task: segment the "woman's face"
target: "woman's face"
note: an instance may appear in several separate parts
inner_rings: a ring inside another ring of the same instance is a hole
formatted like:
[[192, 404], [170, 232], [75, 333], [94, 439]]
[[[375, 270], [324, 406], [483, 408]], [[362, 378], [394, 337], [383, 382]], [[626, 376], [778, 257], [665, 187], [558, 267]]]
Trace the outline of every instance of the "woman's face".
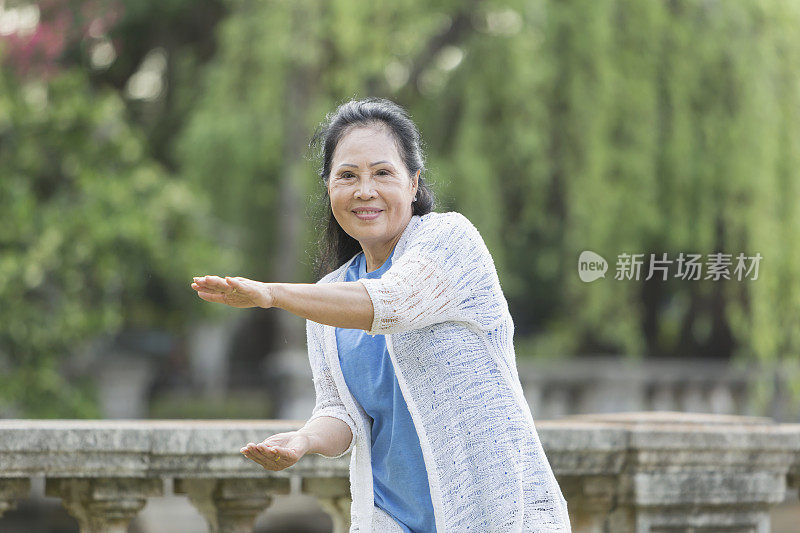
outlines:
[[401, 234], [412, 214], [412, 201], [417, 191], [418, 171], [412, 180], [407, 171], [391, 135], [386, 129], [373, 126], [355, 128], [346, 133], [340, 140], [333, 154], [328, 186], [333, 215], [342, 228], [365, 247], [387, 244]]

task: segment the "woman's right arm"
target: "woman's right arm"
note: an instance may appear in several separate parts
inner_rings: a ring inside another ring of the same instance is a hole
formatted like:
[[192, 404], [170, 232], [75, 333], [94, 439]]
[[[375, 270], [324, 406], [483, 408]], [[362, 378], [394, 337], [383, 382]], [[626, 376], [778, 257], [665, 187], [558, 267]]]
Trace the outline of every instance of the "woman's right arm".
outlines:
[[315, 453], [330, 458], [341, 457], [351, 450], [355, 443], [355, 423], [347, 411], [339, 395], [329, 367], [325, 361], [322, 341], [318, 336], [319, 332], [310, 320], [306, 322], [308, 347], [316, 398], [316, 402], [311, 416], [303, 427], [299, 430], [272, 435], [259, 444], [249, 443], [240, 451], [246, 456], [269, 470], [280, 470], [290, 467], [306, 454]]
[[313, 383], [315, 390], [315, 405], [311, 415], [301, 431], [309, 435], [314, 443], [310, 446], [315, 449], [309, 453], [317, 453], [330, 458], [337, 458], [349, 452], [355, 444], [356, 434], [356, 426], [355, 422], [348, 412], [340, 396], [330, 368], [325, 359], [323, 339], [321, 337], [323, 326], [307, 319], [306, 324], [307, 342]]
[[301, 430], [280, 433], [272, 435], [259, 444], [249, 443], [239, 451], [266, 469], [275, 471], [282, 470], [294, 465], [305, 455], [309, 453], [316, 453], [328, 457], [339, 457], [349, 450], [352, 434], [348, 424], [336, 418], [327, 416], [318, 416], [308, 421]]

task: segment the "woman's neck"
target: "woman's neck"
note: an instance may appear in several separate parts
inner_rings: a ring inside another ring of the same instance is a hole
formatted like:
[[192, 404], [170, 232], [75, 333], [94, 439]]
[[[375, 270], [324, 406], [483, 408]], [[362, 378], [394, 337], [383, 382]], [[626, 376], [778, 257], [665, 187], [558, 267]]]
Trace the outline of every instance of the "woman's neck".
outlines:
[[395, 246], [408, 226], [413, 216], [413, 211], [409, 216], [402, 228], [393, 238], [388, 241], [384, 242], [366, 244], [359, 240], [365, 256], [366, 262], [366, 272], [373, 272], [382, 266], [390, 256]]
[[376, 270], [386, 262], [399, 238], [397, 238], [380, 247], [362, 247], [366, 261], [366, 272], [372, 272]]
[[382, 266], [390, 256], [395, 246], [400, 239], [408, 223], [406, 223], [402, 230], [394, 237], [389, 241], [372, 245], [367, 245], [361, 243], [362, 248], [366, 261], [366, 272], [373, 272]]

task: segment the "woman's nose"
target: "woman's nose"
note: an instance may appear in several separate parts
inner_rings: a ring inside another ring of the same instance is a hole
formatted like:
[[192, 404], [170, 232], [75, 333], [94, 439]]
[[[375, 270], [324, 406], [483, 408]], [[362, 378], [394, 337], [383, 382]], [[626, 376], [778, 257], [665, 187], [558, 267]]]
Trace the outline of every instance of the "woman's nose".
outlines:
[[356, 196], [362, 199], [371, 197], [375, 196], [375, 192], [372, 186], [372, 182], [369, 180], [363, 180], [359, 186], [356, 192]]

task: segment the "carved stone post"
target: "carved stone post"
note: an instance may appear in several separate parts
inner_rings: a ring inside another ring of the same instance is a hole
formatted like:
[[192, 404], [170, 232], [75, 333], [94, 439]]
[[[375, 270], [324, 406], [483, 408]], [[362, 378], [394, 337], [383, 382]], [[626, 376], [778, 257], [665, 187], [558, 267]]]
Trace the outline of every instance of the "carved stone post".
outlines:
[[291, 481], [287, 478], [223, 479], [195, 479], [185, 478], [174, 480], [174, 493], [187, 495], [192, 503], [207, 521], [210, 533], [252, 533], [256, 517], [272, 503], [272, 494], [289, 494]]
[[341, 478], [303, 478], [302, 483], [302, 492], [316, 497], [322, 508], [331, 516], [333, 523], [333, 533], [346, 533], [350, 530], [351, 520], [350, 514], [352, 500], [350, 490], [349, 479]]
[[787, 491], [791, 490], [798, 491], [798, 495], [800, 495], [800, 453], [797, 454], [795, 463], [791, 467], [787, 477]]
[[[798, 430], [787, 425], [779, 426], [768, 419], [747, 417], [685, 413], [647, 412], [572, 416], [569, 421], [586, 423], [596, 438], [582, 460], [581, 475], [563, 485], [575, 533], [599, 533], [609, 531], [616, 533], [713, 532], [768, 533], [770, 529], [769, 508], [783, 501], [798, 443]], [[604, 470], [607, 476], [586, 475]], [[576, 468], [566, 463], [566, 473]], [[617, 434], [607, 433], [612, 428]]]
[[27, 498], [30, 492], [30, 480], [26, 478], [16, 478], [10, 479], [0, 479], [0, 518], [4, 512], [15, 508], [17, 499], [23, 499]]
[[163, 479], [137, 478], [91, 478], [85, 479], [77, 478], [55, 479], [46, 479], [45, 496], [62, 498], [62, 504], [70, 514], [78, 520], [81, 533], [126, 533], [130, 522], [145, 505], [148, 497], [162, 496], [163, 492]]
[[[573, 533], [606, 533], [607, 531], [620, 532], [625, 530], [618, 527], [610, 527], [611, 522], [628, 522], [625, 516], [620, 516], [620, 510], [616, 509], [619, 479], [614, 476], [607, 476], [592, 475], [588, 476], [568, 476], [559, 478], [559, 484], [568, 502], [568, 509]], [[614, 515], [614, 520], [609, 520]]]

